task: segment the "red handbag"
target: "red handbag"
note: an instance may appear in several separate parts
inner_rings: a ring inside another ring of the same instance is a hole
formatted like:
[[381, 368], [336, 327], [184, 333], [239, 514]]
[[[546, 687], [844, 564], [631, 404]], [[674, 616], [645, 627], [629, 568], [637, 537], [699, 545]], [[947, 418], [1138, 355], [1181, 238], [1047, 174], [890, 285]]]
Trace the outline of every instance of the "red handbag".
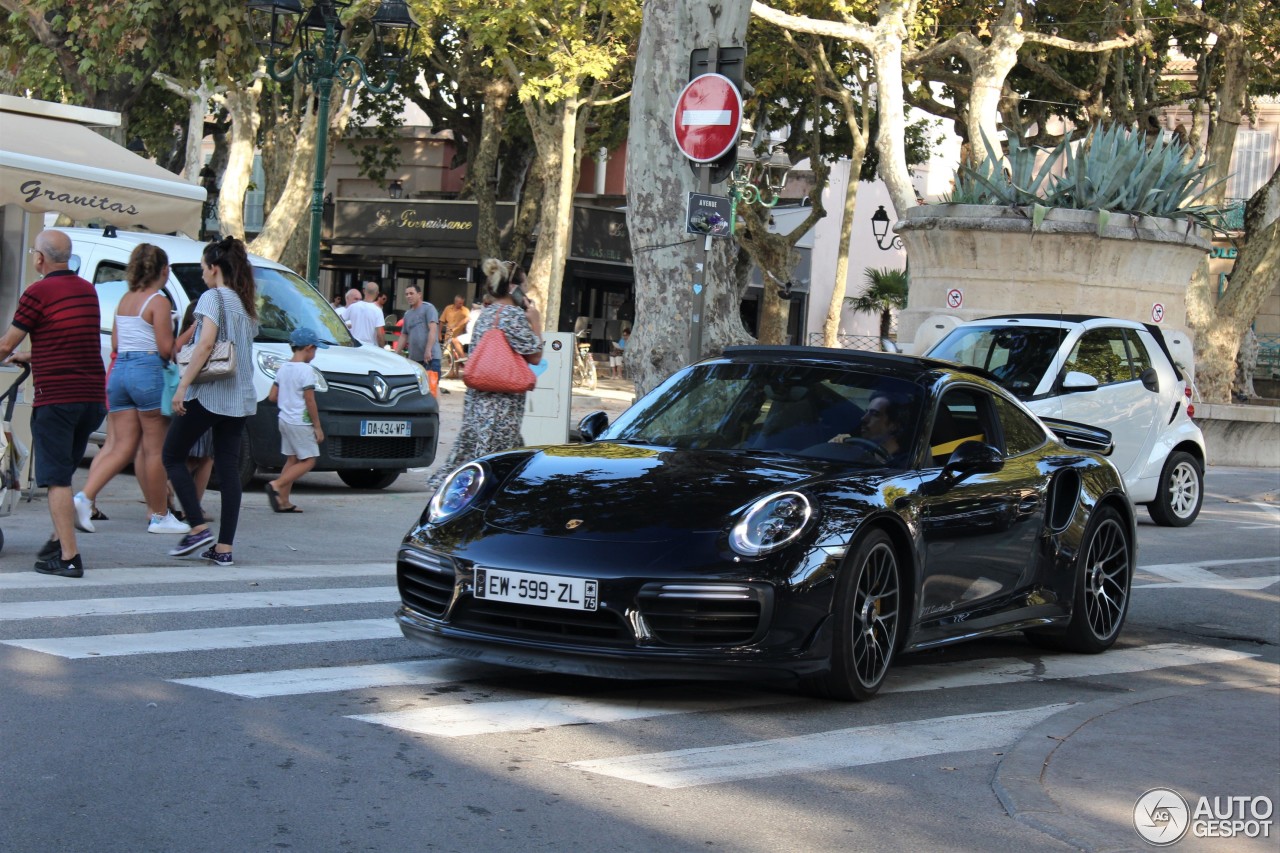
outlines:
[[480, 391], [496, 393], [524, 393], [533, 389], [536, 383], [536, 377], [525, 358], [514, 351], [504, 333], [496, 324], [500, 317], [500, 311], [494, 325], [483, 334], [468, 357], [463, 372], [463, 380], [467, 387]]

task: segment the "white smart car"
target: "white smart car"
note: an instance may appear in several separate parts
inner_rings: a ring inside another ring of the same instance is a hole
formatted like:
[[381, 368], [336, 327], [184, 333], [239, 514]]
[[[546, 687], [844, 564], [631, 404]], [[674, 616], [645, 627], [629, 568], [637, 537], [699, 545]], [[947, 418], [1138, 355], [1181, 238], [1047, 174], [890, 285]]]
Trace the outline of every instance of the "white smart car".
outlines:
[[1110, 459], [1122, 474], [1132, 502], [1144, 505], [1157, 525], [1186, 527], [1198, 516], [1202, 500], [1206, 452], [1202, 432], [1192, 419], [1191, 387], [1173, 358], [1159, 327], [1121, 319], [1089, 316], [1027, 314], [994, 317], [961, 323], [926, 351], [926, 356], [985, 369], [1036, 414], [1099, 426], [1112, 432], [1116, 446]]

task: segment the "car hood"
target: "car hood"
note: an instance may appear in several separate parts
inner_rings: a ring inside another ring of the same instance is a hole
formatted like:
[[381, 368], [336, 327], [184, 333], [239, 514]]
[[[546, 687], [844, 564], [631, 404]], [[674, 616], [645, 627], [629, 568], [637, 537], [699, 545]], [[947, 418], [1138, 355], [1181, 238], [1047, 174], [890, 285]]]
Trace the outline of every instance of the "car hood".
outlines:
[[822, 463], [807, 463], [803, 460], [763, 458], [757, 454], [719, 451], [677, 450], [661, 447], [600, 442], [591, 444], [556, 446], [539, 450], [509, 474], [485, 511], [485, 524], [512, 532], [595, 541], [657, 542], [697, 532], [723, 531], [732, 513], [756, 498], [803, 482], [826, 469]]

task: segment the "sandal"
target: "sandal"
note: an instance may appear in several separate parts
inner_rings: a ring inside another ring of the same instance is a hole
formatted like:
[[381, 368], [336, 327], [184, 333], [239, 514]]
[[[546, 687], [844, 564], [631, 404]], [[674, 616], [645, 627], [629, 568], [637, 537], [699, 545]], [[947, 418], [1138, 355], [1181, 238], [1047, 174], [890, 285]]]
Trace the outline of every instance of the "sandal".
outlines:
[[109, 520], [109, 518], [96, 507], [96, 504], [91, 503], [91, 509], [90, 520], [95, 521], [104, 520]]
[[278, 493], [277, 493], [269, 482], [265, 484], [265, 491], [269, 501], [272, 511], [278, 513], [282, 511]]

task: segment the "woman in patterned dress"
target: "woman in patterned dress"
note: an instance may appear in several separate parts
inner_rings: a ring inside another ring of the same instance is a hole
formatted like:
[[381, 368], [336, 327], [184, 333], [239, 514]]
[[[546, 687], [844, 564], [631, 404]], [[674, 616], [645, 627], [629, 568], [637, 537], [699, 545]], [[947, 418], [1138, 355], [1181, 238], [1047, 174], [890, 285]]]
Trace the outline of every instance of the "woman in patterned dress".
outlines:
[[[462, 422], [457, 440], [447, 461], [428, 481], [428, 491], [434, 491], [449, 473], [459, 466], [483, 455], [522, 446], [521, 425], [525, 409], [525, 394], [486, 392], [468, 389], [465, 396]], [[525, 272], [515, 263], [490, 258], [485, 260], [481, 267], [493, 302], [481, 311], [472, 332], [471, 349], [473, 353], [485, 333], [496, 326], [504, 333], [512, 348], [531, 364], [537, 364], [542, 358], [542, 320], [538, 307], [522, 292], [526, 282]]]

